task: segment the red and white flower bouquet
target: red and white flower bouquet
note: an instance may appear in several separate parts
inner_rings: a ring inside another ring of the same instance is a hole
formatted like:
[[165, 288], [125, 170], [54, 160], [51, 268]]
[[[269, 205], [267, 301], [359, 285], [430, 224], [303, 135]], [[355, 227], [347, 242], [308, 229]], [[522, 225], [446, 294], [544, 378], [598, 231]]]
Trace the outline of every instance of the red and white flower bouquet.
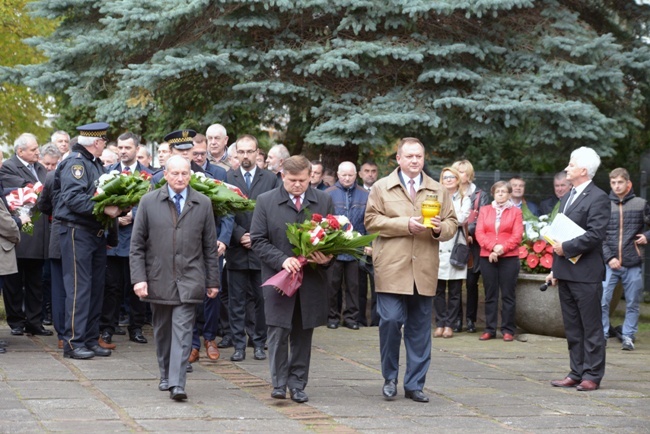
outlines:
[[[370, 244], [379, 234], [362, 235], [353, 230], [353, 226], [345, 216], [328, 215], [324, 217], [319, 214], [313, 214], [310, 219], [306, 220], [302, 223], [287, 224], [287, 238], [294, 247], [293, 251], [303, 268], [308, 262], [308, 258], [312, 253], [317, 251], [325, 255], [333, 255], [348, 254], [358, 259], [363, 256], [363, 248]], [[303, 273], [302, 269], [298, 272], [293, 274], [283, 270], [270, 278], [261, 285], [268, 285], [276, 287], [279, 292], [291, 297], [302, 284]]]
[[7, 202], [11, 213], [18, 216], [22, 215], [26, 215], [31, 218], [31, 222], [23, 224], [21, 228], [21, 231], [28, 234], [33, 234], [34, 227], [33, 223], [39, 218], [41, 214], [39, 210], [35, 207], [38, 197], [44, 187], [39, 181], [34, 184], [28, 184], [24, 187], [11, 191], [6, 197]]

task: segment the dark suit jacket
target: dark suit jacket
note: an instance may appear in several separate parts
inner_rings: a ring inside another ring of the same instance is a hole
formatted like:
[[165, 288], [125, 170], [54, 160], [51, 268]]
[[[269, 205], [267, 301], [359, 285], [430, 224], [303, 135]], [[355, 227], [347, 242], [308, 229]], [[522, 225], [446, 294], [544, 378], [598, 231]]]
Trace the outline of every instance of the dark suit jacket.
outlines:
[[208, 162], [205, 169], [204, 169], [206, 173], [210, 174], [213, 178], [221, 181], [225, 181], [227, 176], [226, 175], [227, 171], [223, 168], [209, 162]]
[[[288, 257], [295, 256], [292, 251], [293, 247], [286, 237], [287, 223], [302, 223], [309, 213], [317, 213], [323, 216], [334, 213], [330, 195], [316, 189], [308, 188], [300, 211], [297, 211], [286, 190], [282, 186], [258, 196], [250, 231], [253, 250], [259, 255], [262, 265], [262, 282], [282, 270], [282, 264]], [[304, 274], [302, 284], [298, 291], [302, 316], [303, 330], [326, 324], [328, 312], [328, 286], [324, 267], [307, 265], [303, 268]], [[263, 289], [264, 294], [266, 325], [291, 328], [296, 295], [289, 297], [280, 294], [272, 287], [266, 285]]]
[[[576, 197], [564, 214], [584, 229], [586, 233], [581, 236], [563, 243], [564, 258], [554, 254], [553, 271], [553, 277], [562, 280], [577, 282], [592, 283], [602, 282], [605, 277], [605, 267], [602, 248], [602, 244], [606, 235], [606, 229], [610, 218], [611, 208], [607, 194], [591, 182], [580, 195]], [[563, 211], [570, 194], [567, 194], [561, 198], [560, 211]], [[572, 264], [568, 259], [580, 254], [582, 255], [576, 264]]]
[[[252, 249], [245, 248], [240, 243], [241, 237], [246, 233], [250, 233], [253, 211], [234, 214], [234, 223], [230, 245], [226, 252], [226, 259], [229, 269], [238, 270], [261, 270], [259, 258]], [[243, 193], [247, 195], [249, 199], [255, 199], [261, 194], [280, 186], [279, 182], [274, 174], [267, 170], [257, 168], [254, 176], [251, 182], [251, 189], [247, 190], [245, 179], [240, 169], [228, 171], [226, 182], [240, 188]]]
[[[28, 184], [34, 184], [39, 181], [44, 184], [47, 173], [46, 168], [38, 162], [34, 164], [35, 169], [38, 175], [38, 180], [34, 175], [15, 155], [5, 161], [0, 169], [0, 180], [5, 191], [9, 191], [26, 186]], [[20, 244], [16, 247], [16, 257], [22, 259], [43, 259], [47, 258], [49, 239], [49, 224], [47, 216], [42, 216], [34, 225], [33, 236], [23, 233]]]

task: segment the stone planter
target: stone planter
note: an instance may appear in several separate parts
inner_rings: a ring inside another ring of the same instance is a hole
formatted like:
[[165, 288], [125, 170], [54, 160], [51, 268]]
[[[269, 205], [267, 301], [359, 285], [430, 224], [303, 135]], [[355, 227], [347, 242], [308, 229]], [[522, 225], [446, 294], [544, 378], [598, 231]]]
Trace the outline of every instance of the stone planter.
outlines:
[[540, 285], [543, 284], [546, 274], [532, 274], [520, 273], [518, 278], [516, 290], [516, 310], [515, 319], [518, 327], [530, 333], [549, 336], [561, 337], [565, 337], [564, 327], [563, 322], [557, 286], [549, 286], [545, 293], [539, 290]]

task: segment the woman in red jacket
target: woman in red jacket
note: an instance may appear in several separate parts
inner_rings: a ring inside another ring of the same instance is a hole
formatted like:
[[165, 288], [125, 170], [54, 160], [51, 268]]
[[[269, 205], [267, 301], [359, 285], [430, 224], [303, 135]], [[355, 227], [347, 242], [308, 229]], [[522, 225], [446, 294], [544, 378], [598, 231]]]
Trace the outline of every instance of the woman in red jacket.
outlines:
[[502, 320], [501, 329], [504, 341], [513, 341], [515, 330], [515, 288], [520, 266], [518, 254], [518, 247], [521, 242], [523, 233], [522, 212], [509, 200], [513, 189], [507, 181], [497, 181], [490, 190], [494, 200], [491, 204], [481, 207], [476, 227], [475, 236], [481, 248], [480, 253], [480, 268], [483, 278], [485, 293], [485, 306], [486, 326], [479, 340], [489, 340], [495, 338], [498, 318], [498, 299], [500, 290], [502, 303], [501, 316]]

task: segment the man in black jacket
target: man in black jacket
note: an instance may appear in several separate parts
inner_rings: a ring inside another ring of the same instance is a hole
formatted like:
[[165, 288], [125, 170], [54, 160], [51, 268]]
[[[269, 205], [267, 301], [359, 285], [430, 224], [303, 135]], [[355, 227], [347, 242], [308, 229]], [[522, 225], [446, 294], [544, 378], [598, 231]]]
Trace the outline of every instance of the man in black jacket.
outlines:
[[643, 256], [639, 245], [646, 245], [650, 236], [650, 230], [643, 231], [650, 225], [650, 204], [644, 199], [635, 196], [628, 171], [623, 168], [616, 168], [609, 174], [611, 190], [609, 196], [611, 203], [611, 215], [607, 229], [607, 235], [603, 246], [603, 250], [606, 267], [606, 273], [601, 304], [603, 329], [606, 340], [609, 336], [610, 324], [609, 319], [609, 308], [614, 290], [619, 281], [623, 284], [626, 304], [626, 314], [623, 326], [622, 349], [629, 351], [634, 350], [634, 340], [638, 327], [639, 309], [643, 288], [642, 263]]
[[[34, 225], [33, 235], [22, 234], [21, 241], [16, 248], [16, 255], [18, 263], [18, 273], [5, 276], [3, 295], [7, 319], [12, 335], [23, 335], [25, 331], [30, 334], [51, 336], [54, 332], [42, 326], [42, 304], [43, 300], [42, 285], [42, 273], [44, 260], [47, 256], [47, 248], [49, 241], [49, 224], [47, 218], [40, 218]], [[0, 170], [0, 180], [6, 192], [32, 184], [45, 181], [47, 170], [39, 161], [39, 148], [34, 134], [25, 133], [20, 135], [14, 144], [15, 155], [5, 161]]]

